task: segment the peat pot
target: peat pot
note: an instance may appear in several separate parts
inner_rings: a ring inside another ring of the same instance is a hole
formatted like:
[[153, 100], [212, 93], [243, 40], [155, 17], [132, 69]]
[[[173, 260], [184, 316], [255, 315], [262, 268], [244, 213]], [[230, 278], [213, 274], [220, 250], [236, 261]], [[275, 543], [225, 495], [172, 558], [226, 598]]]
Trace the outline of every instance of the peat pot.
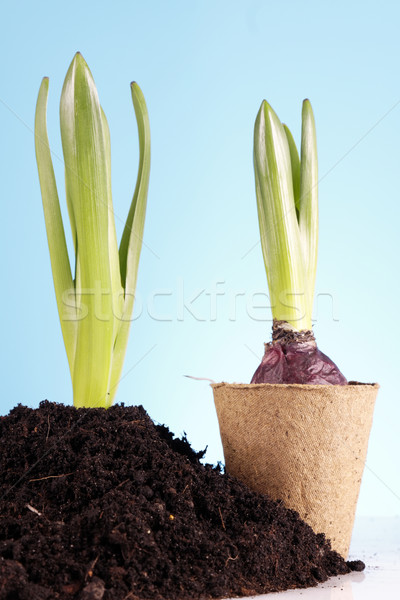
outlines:
[[379, 385], [350, 382], [349, 385], [256, 384], [212, 384], [224, 452], [226, 471], [241, 480], [254, 490], [284, 501], [285, 505], [299, 512], [300, 516], [317, 532], [323, 532], [331, 540], [332, 548], [346, 558], [348, 554], [360, 485], [366, 457], [375, 401]]

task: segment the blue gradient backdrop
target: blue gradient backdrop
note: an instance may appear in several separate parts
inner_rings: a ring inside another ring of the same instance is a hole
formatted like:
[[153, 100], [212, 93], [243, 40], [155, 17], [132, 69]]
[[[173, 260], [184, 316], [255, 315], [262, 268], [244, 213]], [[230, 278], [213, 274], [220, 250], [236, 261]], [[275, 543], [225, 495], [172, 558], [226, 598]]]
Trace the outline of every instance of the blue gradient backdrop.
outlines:
[[227, 381], [249, 382], [269, 338], [271, 325], [264, 268], [260, 248], [252, 165], [253, 122], [262, 99], [266, 97], [299, 141], [302, 98], [310, 97], [316, 117], [320, 168], [320, 237], [315, 330], [320, 348], [334, 359], [348, 378], [381, 384], [357, 514], [400, 515], [399, 438], [399, 229], [400, 93], [398, 61], [400, 5], [396, 2], [237, 1], [233, 0], [91, 2], [71, 1], [66, 4], [24, 1], [3, 7], [0, 98], [2, 234], [1, 238], [2, 288], [1, 300], [2, 370], [1, 415], [20, 402], [36, 408], [43, 398], [70, 404], [72, 392], [55, 302], [34, 153], [33, 124], [37, 92], [43, 75], [50, 76], [48, 123], [61, 201], [65, 202], [58, 108], [63, 79], [75, 51], [80, 50], [91, 68], [111, 130], [114, 207], [119, 236], [128, 210], [136, 177], [138, 155], [136, 126], [129, 90], [130, 80], [138, 81], [147, 99], [152, 131], [152, 168], [146, 227], [138, 283], [138, 301], [117, 402], [142, 403], [155, 420], [167, 423], [178, 435], [184, 431], [197, 449], [208, 445], [208, 461], [223, 460], [211, 391], [207, 384], [185, 378], [185, 374]]

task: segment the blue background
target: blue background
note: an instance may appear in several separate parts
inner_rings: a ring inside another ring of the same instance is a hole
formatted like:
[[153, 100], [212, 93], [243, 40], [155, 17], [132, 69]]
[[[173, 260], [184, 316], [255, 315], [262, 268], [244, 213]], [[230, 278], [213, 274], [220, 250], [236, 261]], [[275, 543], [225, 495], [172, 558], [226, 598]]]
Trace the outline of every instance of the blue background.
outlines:
[[[320, 348], [334, 359], [348, 378], [381, 384], [357, 514], [400, 515], [399, 438], [399, 229], [400, 93], [398, 61], [400, 8], [397, 2], [229, 1], [222, 0], [122, 2], [70, 2], [62, 5], [52, 2], [18, 2], [3, 8], [0, 95], [2, 236], [2, 380], [1, 415], [20, 402], [36, 408], [43, 398], [70, 404], [72, 392], [55, 302], [34, 153], [33, 122], [37, 92], [43, 75], [50, 76], [48, 127], [67, 230], [58, 110], [62, 82], [74, 53], [81, 50], [92, 71], [111, 130], [113, 190], [117, 230], [120, 236], [135, 184], [138, 154], [136, 125], [129, 90], [130, 80], [138, 81], [147, 100], [152, 130], [152, 167], [146, 227], [137, 288], [138, 297], [124, 372], [116, 400], [127, 404], [142, 403], [155, 420], [166, 423], [178, 434], [186, 431], [195, 448], [208, 447], [208, 461], [223, 460], [217, 421], [209, 384], [184, 378], [185, 374], [217, 380], [248, 382], [270, 337], [271, 317], [266, 297], [267, 285], [260, 247], [252, 164], [253, 125], [261, 100], [266, 97], [299, 142], [301, 103], [306, 96], [312, 100], [317, 126], [320, 178], [320, 239], [314, 328]], [[217, 287], [221, 293], [212, 307], [212, 290]]]

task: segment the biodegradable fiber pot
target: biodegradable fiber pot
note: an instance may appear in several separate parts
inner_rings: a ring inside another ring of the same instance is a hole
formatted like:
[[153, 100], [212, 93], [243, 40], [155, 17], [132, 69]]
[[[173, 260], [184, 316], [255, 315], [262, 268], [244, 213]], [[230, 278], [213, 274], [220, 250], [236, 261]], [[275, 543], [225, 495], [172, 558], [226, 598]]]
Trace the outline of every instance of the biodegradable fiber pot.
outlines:
[[349, 548], [362, 475], [366, 457], [375, 401], [379, 385], [350, 382], [348, 385], [256, 384], [234, 384], [218, 383], [212, 385], [225, 457], [226, 472], [246, 483], [250, 488], [283, 501], [289, 507], [298, 511], [301, 517], [312, 526], [315, 532], [323, 532], [331, 540], [332, 548], [347, 558]]

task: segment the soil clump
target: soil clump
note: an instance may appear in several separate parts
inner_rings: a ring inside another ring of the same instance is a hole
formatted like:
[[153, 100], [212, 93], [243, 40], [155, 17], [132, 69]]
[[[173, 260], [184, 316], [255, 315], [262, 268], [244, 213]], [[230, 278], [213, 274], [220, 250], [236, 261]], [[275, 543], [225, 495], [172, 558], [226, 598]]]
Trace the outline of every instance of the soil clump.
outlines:
[[164, 425], [155, 425], [143, 408], [116, 405], [108, 409], [80, 409], [44, 401], [37, 410], [19, 405], [0, 421], [0, 600], [200, 600], [249, 595], [317, 585], [331, 576], [363, 569], [361, 561], [347, 562], [330, 547], [323, 534], [317, 534], [293, 511], [263, 495], [250, 491], [245, 485], [221, 472], [221, 468], [200, 463], [205, 452], [194, 452], [185, 438], [177, 439]]

